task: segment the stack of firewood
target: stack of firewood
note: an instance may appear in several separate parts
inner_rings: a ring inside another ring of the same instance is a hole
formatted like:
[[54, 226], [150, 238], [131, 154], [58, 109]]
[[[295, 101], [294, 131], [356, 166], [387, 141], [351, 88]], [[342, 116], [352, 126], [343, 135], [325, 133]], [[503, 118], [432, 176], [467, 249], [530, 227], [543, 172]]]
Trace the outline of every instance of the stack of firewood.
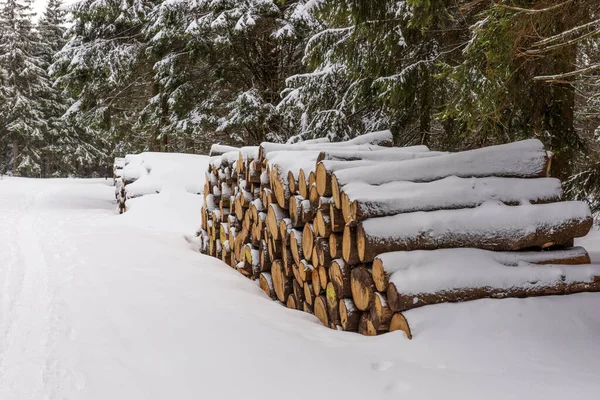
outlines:
[[215, 145], [206, 175], [202, 228], [200, 232], [202, 252], [221, 259], [247, 277], [258, 281], [268, 296], [292, 308], [312, 313], [326, 326], [371, 335], [402, 329], [410, 339], [410, 329], [402, 312], [422, 305], [487, 298], [524, 297], [600, 290], [600, 271], [591, 265], [587, 252], [579, 247], [573, 249], [573, 239], [587, 234], [593, 223], [586, 203], [564, 201], [560, 181], [547, 177], [550, 157], [538, 140], [532, 140], [456, 153], [434, 152], [423, 146], [392, 148], [391, 132], [383, 131], [364, 135], [347, 142], [335, 143], [319, 140], [290, 144], [264, 143], [257, 147], [232, 148]]

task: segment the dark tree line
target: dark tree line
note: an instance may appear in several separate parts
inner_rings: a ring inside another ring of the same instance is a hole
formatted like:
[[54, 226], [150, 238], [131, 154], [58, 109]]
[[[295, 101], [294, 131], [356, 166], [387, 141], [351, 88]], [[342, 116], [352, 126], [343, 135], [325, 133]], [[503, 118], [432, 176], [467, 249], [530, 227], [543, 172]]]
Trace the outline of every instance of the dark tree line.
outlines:
[[[20, 137], [17, 158], [36, 153], [46, 166], [66, 158], [73, 147], [80, 152], [78, 167], [118, 154], [141, 150], [193, 152], [205, 152], [211, 143], [256, 144], [265, 140], [297, 140], [325, 136], [339, 140], [377, 129], [391, 129], [399, 146], [422, 143], [437, 149], [459, 150], [533, 137], [540, 138], [554, 154], [552, 174], [568, 181], [569, 194], [594, 200], [600, 181], [598, 142], [600, 135], [600, 3], [596, 0], [208, 0], [161, 1], [157, 0], [81, 0], [70, 9], [71, 23], [66, 33], [59, 6], [55, 6], [57, 17], [49, 10], [36, 26], [25, 16], [20, 41], [47, 44], [34, 52], [39, 60], [41, 95], [28, 94], [34, 110], [48, 110], [37, 116], [23, 114], [23, 121], [35, 121], [7, 132], [15, 112], [2, 113], [3, 167], [6, 171], [17, 150], [11, 149], [15, 137]], [[5, 58], [8, 36], [0, 38], [0, 70], [5, 83], [15, 62]], [[3, 111], [9, 109], [10, 90], [3, 83], [0, 104]], [[27, 4], [27, 0], [4, 0], [4, 14], [11, 4]]]

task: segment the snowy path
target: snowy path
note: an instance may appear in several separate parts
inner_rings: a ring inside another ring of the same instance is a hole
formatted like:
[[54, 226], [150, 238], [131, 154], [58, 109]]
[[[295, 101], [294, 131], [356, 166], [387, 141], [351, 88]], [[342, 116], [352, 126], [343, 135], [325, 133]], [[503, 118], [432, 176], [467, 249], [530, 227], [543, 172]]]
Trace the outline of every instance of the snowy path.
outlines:
[[[115, 215], [111, 186], [103, 180], [0, 180], [0, 400], [95, 399], [101, 400], [202, 399], [306, 399], [310, 398], [391, 399], [407, 396], [412, 399], [517, 399], [529, 397], [595, 399], [600, 388], [600, 293], [538, 299], [483, 300], [469, 303], [426, 307], [406, 313], [416, 337], [408, 342], [400, 332], [372, 338], [324, 329], [313, 317], [281, 307], [265, 297], [256, 285], [218, 262], [193, 252], [177, 229], [165, 229], [163, 217], [178, 210], [164, 210], [149, 214]], [[149, 207], [161, 197], [146, 196], [137, 203]], [[598, 238], [588, 238], [585, 245], [600, 248]]]

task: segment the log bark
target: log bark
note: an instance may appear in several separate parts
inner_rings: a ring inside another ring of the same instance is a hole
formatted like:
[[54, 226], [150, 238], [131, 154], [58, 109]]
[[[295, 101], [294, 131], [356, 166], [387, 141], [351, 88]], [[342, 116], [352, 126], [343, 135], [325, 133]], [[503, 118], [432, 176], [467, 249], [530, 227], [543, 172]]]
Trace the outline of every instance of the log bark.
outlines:
[[375, 258], [372, 268], [372, 276], [376, 289], [381, 292], [386, 291], [389, 283], [389, 277], [395, 272], [406, 268], [417, 263], [426, 265], [440, 259], [471, 259], [475, 256], [487, 257], [507, 266], [517, 266], [521, 263], [567, 265], [590, 264], [590, 256], [585, 249], [581, 247], [572, 248], [547, 251], [496, 252], [477, 249], [448, 249], [424, 251], [394, 252], [381, 254]]
[[[422, 214], [402, 214], [390, 217], [372, 218], [357, 225], [357, 240], [358, 256], [362, 262], [372, 262], [377, 255], [393, 251], [420, 250], [430, 250], [448, 248], [473, 247], [487, 250], [500, 251], [518, 250], [528, 248], [543, 248], [566, 242], [574, 238], [586, 236], [593, 224], [589, 207], [584, 202], [562, 202], [549, 204], [520, 206], [513, 207], [490, 205], [471, 209], [435, 211]], [[343, 247], [344, 259], [350, 253], [352, 246], [350, 232], [347, 236], [345, 230]]]
[[302, 223], [312, 223], [314, 218], [316, 214], [317, 209], [311, 205], [310, 200], [306, 199], [301, 202], [301, 219]]
[[299, 305], [300, 307], [302, 302], [304, 302], [304, 285], [296, 279], [295, 278], [292, 282], [292, 288], [293, 294], [294, 294]]
[[343, 232], [344, 228], [346, 224], [344, 217], [343, 210], [335, 207], [335, 203], [332, 201], [330, 205], [330, 213], [329, 213], [332, 232], [339, 233]]
[[379, 333], [378, 332], [370, 318], [370, 314], [365, 312], [361, 316], [359, 322], [358, 333], [365, 336], [375, 336]]
[[[393, 282], [389, 284], [387, 292], [388, 303], [392, 311], [401, 312], [427, 305], [451, 302], [461, 302], [487, 298], [501, 299], [508, 298], [520, 298], [553, 295], [565, 295], [586, 292], [600, 292], [600, 271], [596, 271], [597, 275], [592, 276], [590, 280], [565, 282], [560, 275], [555, 276], [555, 280], [538, 282], [534, 285], [528, 282], [520, 286], [515, 285], [509, 288], [495, 287], [490, 286], [473, 288], [473, 287], [464, 288], [456, 287], [429, 293], [400, 293]], [[584, 266], [566, 267], [569, 268], [584, 268]], [[539, 266], [538, 268], [549, 268], [546, 266]]]
[[375, 288], [370, 270], [361, 266], [360, 267], [356, 267], [351, 270], [351, 289], [353, 302], [359, 310], [366, 311], [373, 304], [374, 298]]
[[510, 178], [465, 178], [449, 177], [438, 181], [423, 183], [401, 182], [393, 182], [377, 186], [357, 182], [346, 185], [341, 196], [343, 216], [346, 223], [358, 222], [370, 218], [413, 212], [471, 208], [479, 206], [485, 202], [494, 201], [510, 205], [518, 205], [524, 203], [540, 204], [560, 201], [563, 196], [562, 186], [559, 180], [552, 178], [526, 179]]
[[355, 306], [352, 300], [347, 298], [339, 299], [339, 308], [341, 325], [344, 331], [357, 331], [358, 329], [361, 313]]

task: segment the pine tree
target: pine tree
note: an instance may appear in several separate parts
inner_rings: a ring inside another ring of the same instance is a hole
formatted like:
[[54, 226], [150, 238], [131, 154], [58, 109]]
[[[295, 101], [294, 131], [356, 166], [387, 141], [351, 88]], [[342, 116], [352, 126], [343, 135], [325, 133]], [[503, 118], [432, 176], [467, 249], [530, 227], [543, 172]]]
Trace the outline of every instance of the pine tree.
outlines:
[[47, 124], [42, 111], [44, 107], [42, 93], [48, 90], [50, 84], [43, 68], [39, 38], [33, 28], [31, 0], [6, 0], [0, 11], [0, 62], [3, 77], [0, 92], [0, 136], [5, 157], [10, 154], [10, 158], [3, 161], [2, 166], [5, 171], [9, 169], [14, 175], [39, 176], [41, 172], [41, 160], [39, 150], [43, 141], [43, 134], [47, 129]]

